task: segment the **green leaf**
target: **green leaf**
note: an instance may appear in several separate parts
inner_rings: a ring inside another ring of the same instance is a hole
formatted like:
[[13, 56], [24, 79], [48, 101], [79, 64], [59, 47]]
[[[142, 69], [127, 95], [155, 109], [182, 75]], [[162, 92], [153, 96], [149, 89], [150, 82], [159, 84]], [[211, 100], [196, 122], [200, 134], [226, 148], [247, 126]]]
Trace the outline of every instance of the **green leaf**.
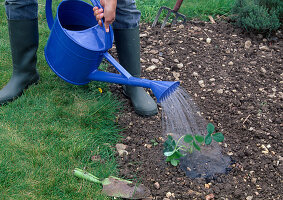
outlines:
[[216, 142], [223, 142], [224, 138], [224, 136], [221, 132], [217, 132], [219, 133], [215, 133], [213, 136], [212, 134], [212, 137]]
[[212, 123], [208, 123], [207, 126], [207, 131], [210, 136], [215, 130], [215, 128], [213, 124]]
[[164, 161], [169, 162], [172, 160], [172, 157], [166, 157], [166, 160]]
[[193, 143], [194, 148], [198, 150], [199, 152], [201, 149], [195, 142], [195, 140]]
[[172, 165], [176, 167], [180, 161], [175, 159], [172, 159], [171, 162]]
[[210, 145], [212, 141], [212, 139], [210, 135], [207, 135], [205, 138], [205, 143], [206, 145]]
[[169, 152], [164, 152], [164, 155], [168, 157], [169, 156], [173, 155], [175, 152], [176, 151], [173, 151]]
[[200, 143], [203, 143], [204, 141], [204, 137], [200, 135], [195, 135], [195, 140]]
[[186, 136], [185, 134], [184, 141], [184, 142], [189, 143], [193, 141], [193, 136], [189, 134], [187, 134]]
[[173, 154], [174, 158], [178, 159], [185, 156], [186, 155], [184, 155], [178, 151], [175, 151], [174, 156]]
[[173, 137], [170, 135], [168, 135], [168, 140], [173, 140]]
[[174, 150], [176, 146], [176, 142], [175, 141], [172, 137], [173, 136], [168, 135], [168, 139], [164, 142], [164, 148], [163, 152], [170, 152]]

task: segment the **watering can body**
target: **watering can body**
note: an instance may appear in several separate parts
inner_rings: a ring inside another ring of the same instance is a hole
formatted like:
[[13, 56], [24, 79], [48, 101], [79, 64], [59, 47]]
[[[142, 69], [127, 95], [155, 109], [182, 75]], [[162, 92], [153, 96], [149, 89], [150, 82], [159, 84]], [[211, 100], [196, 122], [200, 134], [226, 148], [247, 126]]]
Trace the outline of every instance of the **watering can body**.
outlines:
[[102, 27], [98, 25], [92, 10], [93, 7], [85, 2], [76, 0], [65, 0], [60, 3], [57, 9], [56, 19], [53, 21], [52, 16], [51, 5], [52, 1], [51, 0], [46, 3], [48, 14], [47, 20], [49, 19], [48, 24], [51, 31], [45, 50], [45, 55], [47, 62], [53, 71], [61, 78], [70, 83], [79, 85], [86, 84], [91, 81], [87, 76], [98, 68], [103, 58], [103, 53], [112, 47], [113, 39], [113, 33], [112, 29], [106, 34]]
[[[48, 41], [45, 47], [45, 57], [48, 64], [53, 71], [62, 79], [72, 84], [81, 85], [86, 84], [93, 80], [121, 84], [151, 88], [157, 99], [157, 102], [169, 95], [179, 86], [179, 82], [161, 81], [155, 81], [133, 77], [107, 52], [112, 46], [114, 38], [111, 26], [109, 32], [106, 32], [104, 27], [99, 26], [93, 14], [93, 6], [102, 8], [97, 0], [91, 0], [92, 5], [80, 0], [63, 0], [58, 6], [55, 20], [53, 19], [52, 12], [52, 0], [46, 0], [46, 16], [49, 27], [51, 31]], [[98, 68], [104, 57], [106, 59], [118, 70], [120, 74], [116, 74], [107, 72], [100, 71]]]

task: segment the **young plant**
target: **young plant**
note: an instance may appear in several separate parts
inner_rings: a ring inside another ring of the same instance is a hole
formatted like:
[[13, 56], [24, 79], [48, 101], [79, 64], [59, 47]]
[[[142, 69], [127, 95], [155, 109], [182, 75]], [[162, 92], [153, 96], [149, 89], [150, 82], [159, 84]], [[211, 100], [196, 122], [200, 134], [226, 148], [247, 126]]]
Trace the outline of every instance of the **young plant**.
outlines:
[[[177, 166], [180, 162], [180, 158], [185, 156], [187, 152], [188, 153], [192, 153], [195, 150], [201, 151], [201, 145], [210, 145], [212, 141], [213, 140], [217, 142], [221, 142], [225, 139], [224, 138], [223, 134], [219, 132], [215, 132], [215, 128], [213, 124], [209, 123], [207, 125], [207, 134], [205, 137], [201, 135], [194, 135], [188, 134], [183, 136], [179, 138], [177, 142], [175, 141], [171, 135], [168, 135], [168, 139], [164, 142], [164, 148], [163, 152], [166, 157], [166, 162], [170, 162], [173, 166]], [[180, 144], [182, 138], [185, 144]]]

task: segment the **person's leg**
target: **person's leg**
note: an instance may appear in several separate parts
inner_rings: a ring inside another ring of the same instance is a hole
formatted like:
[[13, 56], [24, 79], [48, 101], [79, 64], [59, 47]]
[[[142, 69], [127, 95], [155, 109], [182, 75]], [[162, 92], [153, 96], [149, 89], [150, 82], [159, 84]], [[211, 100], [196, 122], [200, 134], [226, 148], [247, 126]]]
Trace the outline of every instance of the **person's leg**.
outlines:
[[[140, 13], [137, 9], [134, 0], [118, 0], [116, 12], [116, 18], [113, 24], [114, 33], [114, 37], [120, 64], [133, 76], [140, 77], [141, 73], [140, 58], [140, 44], [139, 29]], [[141, 87], [125, 86], [124, 89], [126, 95], [130, 98], [133, 105], [136, 113], [143, 116], [151, 116], [157, 114], [157, 105], [148, 93]]]
[[32, 84], [36, 83], [40, 79], [36, 69], [37, 56], [36, 54], [38, 47], [38, 22], [37, 18], [38, 6], [37, 0], [5, 0], [5, 6], [8, 22], [9, 36], [12, 55], [13, 67], [13, 73], [11, 78], [7, 85], [0, 91], [0, 104], [4, 104], [15, 99], [22, 94], [25, 89]]

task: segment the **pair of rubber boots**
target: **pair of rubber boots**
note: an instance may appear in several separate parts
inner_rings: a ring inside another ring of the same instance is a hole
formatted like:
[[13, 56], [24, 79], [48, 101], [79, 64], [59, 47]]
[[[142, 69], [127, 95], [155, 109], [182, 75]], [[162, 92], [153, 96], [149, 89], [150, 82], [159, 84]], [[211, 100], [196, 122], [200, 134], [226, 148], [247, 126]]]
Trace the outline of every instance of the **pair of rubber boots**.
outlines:
[[[39, 77], [36, 67], [37, 58], [36, 54], [38, 47], [38, 19], [32, 20], [8, 20], [10, 42], [12, 54], [13, 66], [13, 73], [11, 78], [7, 85], [0, 91], [0, 106], [15, 99], [21, 95], [26, 88], [33, 84], [38, 83]], [[116, 46], [120, 63], [130, 74], [136, 77], [139, 77], [141, 73], [140, 60], [140, 48], [139, 29], [138, 27], [134, 29], [124, 29], [114, 30], [114, 34]], [[151, 116], [157, 114], [157, 106], [155, 102], [142, 87], [125, 86], [124, 89], [125, 94], [130, 98], [136, 113], [143, 116]]]

